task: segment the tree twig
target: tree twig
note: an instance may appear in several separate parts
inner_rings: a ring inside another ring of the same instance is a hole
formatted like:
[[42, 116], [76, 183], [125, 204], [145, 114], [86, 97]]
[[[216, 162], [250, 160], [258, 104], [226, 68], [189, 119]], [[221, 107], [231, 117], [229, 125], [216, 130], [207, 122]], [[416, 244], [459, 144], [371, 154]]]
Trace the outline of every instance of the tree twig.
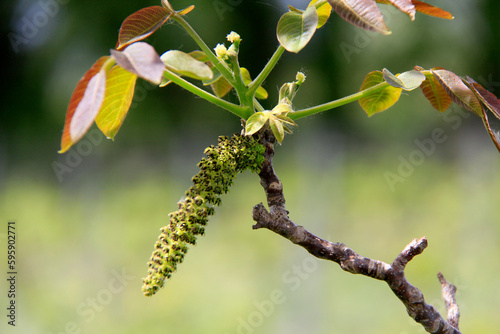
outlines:
[[427, 246], [427, 239], [423, 237], [410, 242], [391, 264], [361, 256], [342, 243], [335, 243], [327, 241], [314, 235], [301, 226], [297, 225], [290, 220], [285, 205], [285, 201], [282, 184], [274, 171], [272, 161], [275, 140], [271, 132], [267, 131], [261, 136], [261, 142], [266, 149], [265, 154], [265, 160], [259, 174], [261, 182], [266, 194], [269, 207], [269, 212], [261, 202], [253, 208], [254, 229], [266, 228], [288, 239], [293, 243], [301, 246], [316, 257], [338, 263], [342, 269], [353, 274], [359, 274], [385, 281], [398, 298], [403, 302], [410, 316], [424, 327], [427, 332], [438, 334], [460, 334], [458, 327], [459, 312], [455, 299], [456, 288], [444, 280], [441, 274], [439, 277], [448, 313], [448, 321], [446, 321], [434, 307], [426, 303], [422, 292], [407, 280], [404, 273], [405, 266], [417, 255], [421, 254]]
[[441, 284], [442, 288], [442, 294], [445, 304], [447, 311], [447, 317], [449, 324], [458, 329], [459, 327], [459, 321], [460, 315], [459, 308], [456, 301], [456, 293], [457, 289], [454, 285], [450, 283], [444, 278], [443, 274], [439, 272], [438, 274], [438, 278]]

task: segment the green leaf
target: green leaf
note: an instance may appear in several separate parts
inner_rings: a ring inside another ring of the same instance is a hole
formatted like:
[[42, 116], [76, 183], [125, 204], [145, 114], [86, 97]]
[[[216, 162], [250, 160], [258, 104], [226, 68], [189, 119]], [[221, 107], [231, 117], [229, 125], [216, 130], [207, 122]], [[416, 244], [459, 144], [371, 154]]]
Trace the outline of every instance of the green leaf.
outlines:
[[71, 139], [70, 130], [70, 125], [76, 109], [82, 100], [88, 86], [90, 80], [100, 71], [103, 66], [110, 58], [109, 56], [104, 56], [97, 60], [87, 72], [83, 76], [77, 84], [74, 90], [72, 95], [66, 112], [65, 123], [61, 140], [61, 148], [58, 153], [63, 153], [67, 151], [75, 142]]
[[415, 14], [416, 10], [414, 5], [411, 0], [376, 0], [377, 3], [392, 5], [409, 16], [412, 21], [415, 19]]
[[199, 50], [197, 50], [187, 53], [192, 57], [197, 60], [205, 63], [209, 62], [209, 58], [208, 57], [204, 52]]
[[218, 69], [214, 66], [215, 67], [211, 67], [212, 73], [213, 71], [213, 75], [212, 79], [204, 80], [202, 80], [203, 84], [206, 85], [210, 85], [214, 83], [222, 77], [222, 75]]
[[420, 87], [424, 95], [434, 108], [439, 111], [442, 112], [446, 111], [449, 107], [451, 105], [452, 101], [450, 97], [444, 88], [435, 77], [433, 74], [427, 74], [425, 80]]
[[481, 117], [483, 117], [483, 109], [480, 102], [474, 93], [470, 88], [465, 85], [461, 78], [452, 72], [443, 69], [435, 70], [431, 69], [431, 71], [434, 75], [438, 81], [443, 87], [453, 101], [459, 105]]
[[284, 130], [283, 125], [280, 120], [275, 117], [270, 117], [269, 120], [270, 127], [276, 139], [280, 144], [283, 142], [284, 136]]
[[177, 74], [198, 80], [211, 80], [213, 77], [213, 73], [209, 66], [203, 62], [196, 59], [190, 55], [178, 50], [172, 50], [163, 54], [160, 58], [167, 68]]
[[123, 50], [126, 46], [144, 39], [153, 33], [166, 22], [173, 13], [173, 12], [164, 7], [158, 6], [151, 6], [139, 10], [127, 17], [123, 22], [120, 28], [119, 33], [118, 41], [116, 46], [116, 50]]
[[[244, 84], [248, 86], [252, 81], [249, 71], [246, 68], [242, 67], [241, 69], [241, 73]], [[256, 90], [255, 97], [259, 99], [267, 99], [268, 97], [268, 92], [261, 86]]]
[[191, 5], [189, 6], [184, 9], [177, 12], [177, 14], [182, 16], [186, 15], [192, 11], [195, 7], [194, 5]]
[[220, 76], [218, 80], [217, 80], [211, 84], [210, 85], [212, 89], [217, 97], [221, 98], [228, 94], [233, 88], [233, 86], [222, 76]]
[[366, 30], [379, 32], [386, 35], [392, 34], [391, 32], [384, 22], [382, 13], [381, 12], [374, 0], [327, 0], [339, 16], [345, 20], [356, 26]]
[[[317, 29], [321, 28], [328, 20], [331, 14], [332, 10], [332, 8], [330, 4], [326, 2], [325, 2], [315, 9], [317, 9], [318, 17], [318, 22]], [[313, 0], [309, 3], [308, 7], [312, 6], [316, 6], [314, 5], [320, 0]]]
[[383, 76], [386, 82], [390, 85], [397, 88], [401, 88], [407, 91], [413, 90], [419, 87], [426, 78], [425, 75], [418, 71], [414, 70], [408, 71], [395, 76], [388, 70], [384, 68], [383, 71]]
[[270, 114], [262, 112], [258, 112], [253, 114], [247, 119], [245, 127], [245, 134], [249, 136], [259, 131], [266, 123], [269, 118]]
[[137, 76], [119, 66], [115, 66], [107, 73], [106, 86], [106, 94], [100, 111], [95, 120], [97, 125], [106, 137], [113, 139], [119, 130], [123, 123], [131, 104], [134, 92]]
[[147, 43], [143, 42], [138, 42], [128, 46], [124, 51], [110, 50], [112, 55], [116, 60], [119, 65], [128, 71], [135, 74], [144, 79], [158, 85], [161, 83], [165, 66], [153, 47]]
[[287, 51], [297, 53], [305, 47], [311, 39], [315, 32], [318, 25], [318, 13], [315, 6], [310, 6], [302, 13], [292, 11], [285, 13], [280, 19], [278, 23], [277, 32], [278, 39], [280, 43]]
[[[387, 87], [377, 91], [369, 96], [359, 99], [359, 104], [367, 114], [370, 118], [373, 114], [381, 112], [389, 108], [393, 105], [399, 100], [402, 90], [401, 88], [393, 87], [389, 85]], [[385, 82], [382, 72], [379, 71], [369, 72], [365, 78], [360, 89], [360, 90], [364, 90], [381, 83]]]

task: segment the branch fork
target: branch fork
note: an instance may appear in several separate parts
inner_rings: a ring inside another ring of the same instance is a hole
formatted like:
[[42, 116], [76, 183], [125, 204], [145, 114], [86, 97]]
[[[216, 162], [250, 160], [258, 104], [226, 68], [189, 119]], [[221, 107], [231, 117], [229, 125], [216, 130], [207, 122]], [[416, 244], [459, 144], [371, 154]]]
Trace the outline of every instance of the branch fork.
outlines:
[[416, 256], [422, 253], [428, 245], [426, 237], [415, 239], [406, 246], [391, 264], [361, 256], [342, 243], [333, 243], [316, 236], [308, 231], [302, 226], [297, 225], [289, 219], [285, 204], [285, 198], [283, 194], [283, 186], [274, 170], [272, 162], [275, 139], [270, 131], [264, 131], [261, 136], [261, 144], [265, 146], [264, 161], [259, 175], [261, 184], [265, 190], [269, 212], [262, 203], [254, 205], [252, 217], [255, 222], [253, 229], [265, 228], [280, 235], [293, 243], [303, 247], [315, 257], [338, 263], [343, 270], [353, 274], [361, 274], [379, 280], [385, 281], [394, 293], [404, 304], [410, 317], [422, 325], [427, 332], [438, 334], [460, 334], [458, 326], [460, 316], [458, 306], [455, 299], [456, 287], [446, 281], [443, 275], [439, 272], [438, 277], [441, 283], [443, 296], [447, 310], [447, 320], [445, 320], [433, 306], [426, 303], [422, 292], [408, 281], [405, 276], [404, 270], [407, 264]]

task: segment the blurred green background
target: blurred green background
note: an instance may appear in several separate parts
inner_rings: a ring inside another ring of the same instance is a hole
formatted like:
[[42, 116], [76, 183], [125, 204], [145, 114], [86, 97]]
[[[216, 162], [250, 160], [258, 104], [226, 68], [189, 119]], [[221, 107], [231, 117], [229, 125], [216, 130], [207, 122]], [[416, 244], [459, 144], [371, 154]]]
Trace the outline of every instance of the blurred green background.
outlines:
[[[6, 254], [7, 221], [17, 222], [18, 272], [17, 327], [6, 326], [6, 255], [1, 255], [1, 333], [304, 333], [422, 333], [384, 283], [345, 273], [335, 264], [315, 260], [304, 251], [269, 231], [252, 231], [251, 207], [265, 199], [256, 175], [241, 174], [199, 241], [164, 289], [152, 298], [143, 297], [140, 287], [159, 228], [168, 222], [167, 216], [188, 187], [204, 148], [215, 143], [217, 136], [241, 131], [238, 119], [173, 86], [158, 90], [139, 80], [132, 108], [114, 143], [103, 138], [96, 129], [66, 155], [57, 155], [67, 103], [79, 78], [95, 60], [114, 46], [121, 21], [132, 12], [160, 1], [121, 1], [19, 0], [0, 3], [3, 59], [0, 134], [0, 222], [1, 254]], [[407, 266], [409, 280], [423, 291], [428, 301], [443, 311], [437, 274], [439, 270], [460, 289], [457, 296], [462, 313], [461, 328], [464, 333], [496, 333], [500, 325], [500, 243], [500, 158], [478, 118], [457, 107], [441, 115], [430, 107], [419, 91], [405, 94], [394, 108], [368, 119], [356, 103], [299, 122], [299, 128], [277, 148], [275, 167], [284, 184], [291, 219], [326, 239], [343, 242], [364, 256], [391, 262], [409, 241], [426, 235], [430, 247]], [[469, 75], [498, 95], [500, 84], [498, 0], [428, 1], [454, 13], [456, 20], [446, 21], [419, 14], [413, 23], [403, 14], [382, 5], [392, 36], [380, 36], [364, 32], [333, 16], [299, 55], [286, 53], [265, 85], [271, 96], [263, 105], [272, 108], [282, 82], [293, 80], [298, 69], [309, 77], [295, 101], [298, 108], [325, 102], [357, 91], [366, 73], [386, 67], [396, 74], [418, 65], [428, 68], [440, 65], [460, 75]], [[235, 29], [243, 38], [240, 62], [255, 76], [276, 48], [275, 25], [288, 4], [303, 8], [307, 1], [219, 1], [196, 1], [196, 9], [186, 17], [211, 47], [224, 41], [226, 34]], [[196, 48], [179, 26], [167, 25], [147, 40], [161, 53], [170, 49], [190, 51]], [[184, 8], [194, 2], [172, 0], [173, 7]], [[431, 142], [434, 131], [444, 133], [444, 141]], [[400, 174], [400, 183], [386, 177]]]

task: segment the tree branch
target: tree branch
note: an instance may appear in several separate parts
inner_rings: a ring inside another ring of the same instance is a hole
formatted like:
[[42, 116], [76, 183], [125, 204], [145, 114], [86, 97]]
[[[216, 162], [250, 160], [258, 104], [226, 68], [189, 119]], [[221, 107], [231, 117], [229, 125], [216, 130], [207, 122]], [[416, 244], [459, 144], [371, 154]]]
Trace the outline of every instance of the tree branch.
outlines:
[[440, 273], [439, 277], [442, 285], [443, 295], [448, 312], [448, 322], [444, 320], [435, 308], [425, 302], [422, 292], [407, 280], [404, 273], [405, 266], [417, 255], [421, 254], [427, 246], [427, 239], [423, 237], [410, 242], [391, 264], [361, 256], [342, 243], [333, 243], [320, 238], [311, 233], [301, 226], [297, 225], [290, 220], [285, 205], [285, 201], [282, 184], [274, 171], [272, 161], [275, 139], [271, 132], [267, 131], [262, 135], [261, 142], [265, 147], [265, 160], [259, 174], [261, 183], [266, 193], [269, 210], [268, 212], [261, 202], [253, 208], [253, 219], [256, 223], [252, 229], [266, 228], [286, 238], [295, 244], [300, 245], [316, 257], [338, 263], [342, 269], [353, 274], [359, 274], [385, 281], [398, 298], [403, 302], [410, 316], [424, 327], [427, 332], [438, 334], [460, 334], [458, 327], [459, 313], [455, 298], [456, 288], [445, 280]]

